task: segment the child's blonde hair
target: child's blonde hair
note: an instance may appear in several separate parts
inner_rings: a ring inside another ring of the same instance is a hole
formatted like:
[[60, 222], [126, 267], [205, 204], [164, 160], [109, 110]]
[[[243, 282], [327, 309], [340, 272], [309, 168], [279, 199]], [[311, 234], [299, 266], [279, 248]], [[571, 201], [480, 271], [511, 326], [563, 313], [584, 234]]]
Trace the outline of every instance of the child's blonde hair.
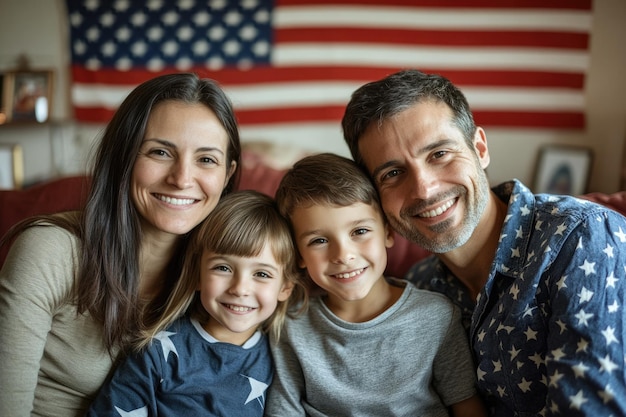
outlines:
[[181, 274], [170, 295], [158, 322], [153, 326], [144, 330], [135, 344], [137, 351], [148, 345], [155, 335], [168, 327], [177, 319], [187, 312], [203, 324], [209, 320], [209, 314], [202, 306], [197, 289], [200, 276], [200, 264], [204, 250], [219, 254], [251, 257], [259, 255], [268, 243], [276, 260], [283, 267], [282, 276], [284, 283], [293, 283], [292, 295], [286, 300], [278, 303], [276, 310], [262, 325], [262, 331], [270, 332], [278, 339], [283, 324], [290, 306], [296, 303], [301, 303], [305, 309], [308, 302], [306, 289], [297, 265], [297, 253], [291, 237], [289, 226], [286, 219], [280, 214], [274, 200], [265, 194], [250, 190], [234, 192], [223, 197], [206, 219], [193, 231], [185, 257]]

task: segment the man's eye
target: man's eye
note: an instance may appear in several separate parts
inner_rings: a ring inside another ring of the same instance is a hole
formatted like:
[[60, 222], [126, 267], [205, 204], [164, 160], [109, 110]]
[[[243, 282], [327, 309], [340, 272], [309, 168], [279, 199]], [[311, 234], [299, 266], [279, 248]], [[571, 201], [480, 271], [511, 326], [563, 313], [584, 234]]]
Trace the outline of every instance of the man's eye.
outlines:
[[433, 158], [438, 159], [439, 159], [445, 156], [448, 152], [446, 151], [438, 151], [433, 154]]
[[383, 181], [387, 179], [392, 178], [400, 174], [400, 170], [396, 169], [394, 169], [384, 173], [384, 174], [381, 179], [383, 180]]

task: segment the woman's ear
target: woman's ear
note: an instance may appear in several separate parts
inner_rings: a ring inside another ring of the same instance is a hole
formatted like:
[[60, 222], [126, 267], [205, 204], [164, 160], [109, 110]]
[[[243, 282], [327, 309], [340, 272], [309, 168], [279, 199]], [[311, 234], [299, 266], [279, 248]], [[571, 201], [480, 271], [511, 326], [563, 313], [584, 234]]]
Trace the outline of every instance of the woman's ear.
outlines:
[[224, 187], [226, 187], [231, 178], [235, 171], [237, 166], [237, 162], [235, 161], [231, 161], [230, 168], [227, 170], [224, 185]]

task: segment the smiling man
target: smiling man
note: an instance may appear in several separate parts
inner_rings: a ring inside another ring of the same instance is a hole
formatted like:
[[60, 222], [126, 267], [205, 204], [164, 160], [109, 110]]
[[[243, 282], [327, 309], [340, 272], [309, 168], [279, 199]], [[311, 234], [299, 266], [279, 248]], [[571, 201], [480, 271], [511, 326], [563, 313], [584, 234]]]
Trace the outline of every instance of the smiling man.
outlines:
[[392, 226], [405, 237], [436, 254], [411, 268], [406, 278], [420, 287], [445, 294], [464, 311], [464, 321], [477, 366], [478, 389], [495, 416], [548, 415], [626, 415], [626, 375], [625, 366], [626, 324], [622, 307], [626, 302], [626, 219], [617, 213], [595, 204], [566, 196], [536, 195], [516, 179], [491, 189], [485, 171], [490, 161], [485, 130], [476, 125], [464, 94], [446, 78], [413, 70], [405, 70], [362, 86], [352, 96], [342, 121], [344, 136], [355, 161], [368, 171], [380, 195], [383, 208]]

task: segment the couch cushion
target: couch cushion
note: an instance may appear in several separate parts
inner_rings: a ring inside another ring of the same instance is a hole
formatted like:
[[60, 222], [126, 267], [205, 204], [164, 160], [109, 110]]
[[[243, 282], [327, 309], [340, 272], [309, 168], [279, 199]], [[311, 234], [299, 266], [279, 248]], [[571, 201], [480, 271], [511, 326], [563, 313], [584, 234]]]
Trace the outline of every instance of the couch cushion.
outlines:
[[[88, 193], [89, 179], [85, 176], [69, 176], [48, 181], [20, 190], [0, 190], [0, 236], [4, 235], [12, 225], [31, 216], [43, 214], [49, 214], [64, 211], [80, 209], [85, 202]], [[0, 249], [0, 265], [2, 264], [9, 249], [6, 245]]]

